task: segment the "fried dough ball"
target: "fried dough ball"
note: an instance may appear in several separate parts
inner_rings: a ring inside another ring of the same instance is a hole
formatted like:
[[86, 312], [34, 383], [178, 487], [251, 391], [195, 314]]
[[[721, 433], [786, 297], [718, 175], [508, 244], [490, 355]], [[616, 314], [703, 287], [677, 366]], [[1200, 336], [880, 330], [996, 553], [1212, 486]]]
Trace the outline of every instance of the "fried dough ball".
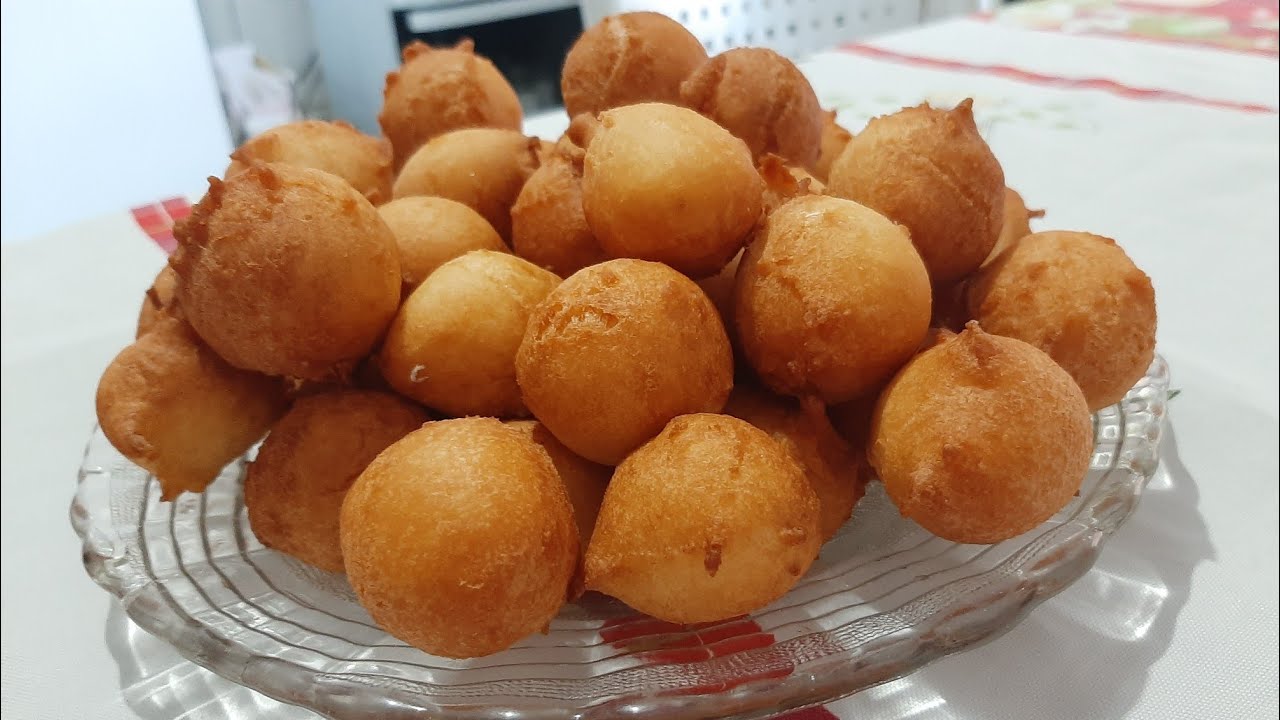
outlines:
[[681, 103], [705, 115], [746, 142], [755, 158], [772, 152], [797, 165], [807, 167], [815, 164], [819, 157], [823, 128], [822, 111], [815, 93], [808, 80], [790, 60], [769, 49], [744, 47], [727, 50], [704, 63], [681, 85]]
[[188, 320], [210, 347], [235, 367], [303, 379], [320, 379], [345, 375], [375, 344], [396, 312], [400, 297], [400, 271], [395, 238], [368, 200], [339, 178], [323, 171], [286, 165], [255, 163], [223, 182], [211, 177], [209, 191], [174, 231], [180, 245], [170, 261], [179, 277], [178, 299]]
[[936, 285], [945, 286], [972, 272], [985, 260], [998, 238], [1003, 221], [1004, 181], [1002, 168], [979, 133], [973, 119], [971, 100], [965, 100], [952, 110], [939, 110], [924, 104], [871, 120], [849, 143], [831, 167], [828, 183], [830, 193], [857, 201], [906, 226]]
[[1052, 231], [1032, 234], [1022, 238], [971, 281], [968, 292], [969, 309], [986, 331], [1026, 341], [1049, 354], [1082, 388], [1090, 409], [1095, 411], [1120, 401], [1143, 375], [1153, 359], [1157, 320], [1154, 290], [1149, 278], [1112, 239], [1081, 232]]
[[983, 267], [989, 265], [998, 255], [1017, 241], [1031, 233], [1030, 219], [1044, 217], [1044, 210], [1029, 210], [1020, 194], [1011, 188], [1005, 187], [1004, 215], [1001, 231], [998, 239], [984, 263]]
[[656, 12], [632, 12], [608, 16], [582, 34], [566, 55], [561, 77], [561, 89], [565, 107], [570, 117], [585, 113], [594, 114], [616, 107], [646, 102], [679, 103], [680, 85], [692, 72], [707, 60], [707, 54], [701, 43], [678, 22]]
[[346, 122], [340, 121], [302, 120], [272, 128], [247, 141], [231, 154], [232, 161], [224, 175], [228, 177], [246, 169], [250, 162], [281, 163], [325, 171], [344, 179], [376, 206], [390, 199], [392, 176], [392, 150], [388, 140], [365, 135]]
[[276, 379], [231, 367], [204, 344], [183, 320], [162, 316], [149, 331], [119, 353], [103, 373], [96, 392], [96, 410], [99, 424], [111, 444], [131, 461], [158, 477], [163, 500], [174, 500], [182, 491], [202, 492], [225, 466], [247, 451], [287, 408], [282, 387]]
[[161, 319], [170, 315], [180, 316], [176, 300], [178, 277], [167, 263], [158, 273], [151, 287], [146, 291], [139, 313], [135, 337], [141, 337], [157, 325]]
[[931, 301], [928, 274], [904, 229], [874, 211], [849, 200], [825, 196], [801, 196], [785, 204], [767, 217], [745, 253], [736, 277], [734, 307], [737, 333], [747, 359], [766, 385], [779, 394], [818, 397], [829, 404], [846, 401], [881, 384], [916, 352], [929, 327]]
[[822, 112], [822, 129], [818, 159], [811, 167], [812, 174], [822, 182], [827, 182], [830, 174], [831, 166], [843, 151], [854, 135], [836, 122], [836, 111], [831, 110]]
[[392, 323], [379, 355], [382, 374], [394, 389], [408, 397], [453, 416], [480, 415], [517, 418], [528, 414], [516, 381], [515, 358], [532, 311], [561, 282], [557, 276], [511, 254], [491, 251], [473, 251], [442, 265], [409, 296]]
[[540, 422], [529, 420], [508, 422], [508, 426], [527, 436], [546, 451], [563, 483], [573, 510], [580, 541], [580, 548], [585, 551], [592, 535], [605, 491], [613, 471], [610, 467], [592, 462], [575, 454], [558, 441]]
[[1083, 395], [1067, 373], [1042, 352], [1022, 341], [985, 333], [973, 322], [962, 333], [918, 355], [897, 375], [879, 399], [872, 422], [868, 458], [900, 512], [942, 538], [959, 543], [996, 543], [1029, 531], [1063, 508], [1078, 490], [1090, 464], [1093, 444], [1091, 417]]
[[809, 403], [804, 407], [794, 399], [777, 396], [739, 382], [731, 395], [724, 412], [748, 422], [767, 433], [787, 450], [800, 465], [819, 502], [821, 539], [830, 540], [851, 516], [854, 508], [865, 492], [866, 476], [862, 451], [853, 447], [837, 434], [820, 403]]
[[473, 209], [459, 202], [440, 197], [412, 196], [394, 200], [379, 207], [377, 211], [394, 236], [398, 245], [402, 280], [407, 291], [414, 289], [440, 265], [473, 250], [507, 251], [507, 246], [491, 225]]
[[691, 412], [715, 412], [721, 410], [733, 385], [733, 363], [727, 335], [712, 303], [692, 281], [662, 264], [621, 258], [582, 269], [553, 290], [531, 316], [516, 359], [517, 378], [527, 407], [559, 440], [576, 453], [599, 464], [616, 465], [634, 449], [657, 434], [672, 417]]
[[244, 499], [251, 528], [262, 544], [332, 573], [344, 571], [339, 535], [339, 514], [346, 492], [373, 459], [387, 447], [430, 420], [423, 409], [393, 394], [358, 390], [332, 390], [300, 398], [272, 429], [249, 468], [244, 481]]
[[582, 180], [584, 151], [565, 141], [553, 152], [545, 157], [543, 163], [527, 180], [511, 210], [513, 250], [517, 255], [565, 277], [583, 268], [608, 259], [587, 223], [582, 201]]
[[430, 140], [411, 156], [394, 182], [393, 197], [398, 198], [420, 195], [437, 196], [457, 201], [475, 210], [507, 241], [511, 236], [511, 208], [525, 182], [538, 166], [539, 141], [515, 131], [489, 128], [472, 128], [448, 132]]
[[474, 53], [474, 43], [467, 38], [452, 48], [433, 48], [419, 41], [412, 42], [402, 51], [403, 65], [386, 76], [383, 106], [378, 118], [382, 131], [394, 147], [395, 169], [401, 168], [420, 146], [438, 135], [462, 128], [484, 127], [520, 130], [523, 118], [518, 96], [501, 72], [486, 58]]
[[565, 602], [578, 561], [578, 539], [572, 508], [548, 454], [524, 434], [488, 417], [433, 421], [388, 447], [369, 465], [349, 491], [341, 508], [341, 544], [347, 574], [358, 599], [378, 624], [393, 635], [429, 653], [456, 659], [498, 652], [531, 633], [545, 629]]
[[716, 274], [696, 281], [698, 285], [713, 303], [732, 342], [736, 344], [734, 325], [734, 289], [737, 271], [744, 253], [740, 252]]
[[724, 415], [696, 414], [674, 418], [659, 435], [628, 457], [616, 470], [605, 496], [585, 562], [586, 587], [612, 595], [638, 610], [665, 621], [679, 623], [714, 622], [757, 610], [786, 593], [816, 558], [821, 542], [819, 503], [799, 464], [775, 439], [744, 421]]
[[738, 251], [760, 215], [763, 187], [745, 144], [711, 121], [688, 109], [655, 103], [622, 107], [602, 113], [600, 128], [591, 140], [584, 161], [583, 204], [587, 222], [606, 252], [616, 257], [632, 257], [663, 262], [693, 277], [704, 277], [720, 270]]

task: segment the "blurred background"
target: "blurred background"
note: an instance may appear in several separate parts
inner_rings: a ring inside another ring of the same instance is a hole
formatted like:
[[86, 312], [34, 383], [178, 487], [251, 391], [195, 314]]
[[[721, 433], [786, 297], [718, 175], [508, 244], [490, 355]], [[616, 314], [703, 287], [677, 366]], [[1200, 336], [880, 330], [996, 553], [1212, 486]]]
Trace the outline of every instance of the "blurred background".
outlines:
[[997, 0], [126, 0], [119, 2], [4, 0], [2, 22], [3, 166], [1, 171], [4, 243], [15, 242], [87, 218], [179, 193], [200, 194], [208, 174], [221, 174], [230, 150], [249, 136], [296, 118], [338, 118], [376, 134], [384, 74], [398, 65], [400, 48], [416, 38], [438, 46], [467, 37], [505, 73], [519, 93], [527, 118], [559, 111], [559, 73], [564, 54], [582, 29], [608, 14], [630, 10], [658, 10], [684, 23], [714, 54], [741, 45], [767, 46], [798, 60], [809, 52], [959, 14], [992, 9]]

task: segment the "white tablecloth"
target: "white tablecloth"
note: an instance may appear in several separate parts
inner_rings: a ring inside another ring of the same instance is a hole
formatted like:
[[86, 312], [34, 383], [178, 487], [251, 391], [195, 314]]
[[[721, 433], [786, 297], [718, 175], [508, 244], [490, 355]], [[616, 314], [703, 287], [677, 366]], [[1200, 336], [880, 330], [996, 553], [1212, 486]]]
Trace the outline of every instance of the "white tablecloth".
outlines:
[[[980, 124], [1003, 163], [1009, 183], [1049, 213], [1039, 227], [1085, 229], [1115, 237], [1154, 279], [1160, 311], [1159, 346], [1172, 368], [1175, 398], [1161, 468], [1133, 517], [1111, 540], [1094, 570], [996, 641], [826, 708], [837, 717], [1137, 719], [1275, 717], [1277, 713], [1277, 359], [1278, 129], [1275, 57], [1110, 38], [1035, 32], [988, 21], [963, 20], [887, 38], [868, 46], [818, 55], [803, 66], [822, 98], [854, 130], [869, 116], [928, 99], [942, 104], [973, 95]], [[253, 695], [191, 665], [129, 625], [115, 606], [84, 574], [66, 512], [80, 452], [93, 420], [93, 394], [99, 372], [131, 336], [139, 298], [164, 259], [159, 249], [123, 211], [3, 250], [3, 466], [0, 505], [3, 509], [3, 718], [225, 718], [231, 703], [257, 702], [254, 717], [306, 718], [315, 716]], [[564, 119], [551, 117], [538, 122], [552, 129]]]

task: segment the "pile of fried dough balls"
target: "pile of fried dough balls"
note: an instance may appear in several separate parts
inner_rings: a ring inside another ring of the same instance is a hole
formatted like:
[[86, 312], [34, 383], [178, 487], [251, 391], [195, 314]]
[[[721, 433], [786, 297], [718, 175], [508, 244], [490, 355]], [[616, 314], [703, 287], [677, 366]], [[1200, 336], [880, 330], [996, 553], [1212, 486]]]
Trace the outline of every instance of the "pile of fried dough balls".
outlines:
[[145, 297], [136, 338], [105, 370], [96, 398], [101, 427], [120, 452], [158, 478], [165, 499], [202, 489], [266, 435], [243, 481], [249, 522], [264, 545], [347, 578], [372, 617], [393, 635], [437, 656], [472, 657], [496, 652], [547, 626], [563, 605], [587, 589], [612, 595], [642, 612], [676, 624], [717, 621], [757, 610], [787, 593], [846, 521], [874, 473], [902, 514], [945, 540], [992, 544], [1031, 530], [1064, 507], [1080, 487], [1092, 453], [1091, 412], [1120, 401], [1152, 361], [1156, 319], [1152, 284], [1113, 240], [1082, 232], [1030, 232], [1028, 211], [975, 126], [970, 100], [948, 110], [922, 105], [874, 119], [856, 135], [841, 128], [791, 61], [766, 49], [733, 49], [711, 58], [684, 28], [660, 14], [632, 13], [608, 18], [585, 32], [568, 54], [561, 84], [573, 123], [554, 144], [521, 135], [521, 107], [508, 82], [467, 43], [449, 49], [413, 44], [387, 79], [379, 139], [337, 122], [301, 121], [249, 140], [176, 232], [178, 248]]

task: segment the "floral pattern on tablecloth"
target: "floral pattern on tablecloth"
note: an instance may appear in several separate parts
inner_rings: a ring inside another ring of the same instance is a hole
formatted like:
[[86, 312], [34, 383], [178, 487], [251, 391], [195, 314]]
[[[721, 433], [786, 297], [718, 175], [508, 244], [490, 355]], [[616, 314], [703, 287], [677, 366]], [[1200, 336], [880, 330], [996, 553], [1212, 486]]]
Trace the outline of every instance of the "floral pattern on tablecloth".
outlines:
[[1141, 2], [1126, 0], [1041, 0], [1012, 6], [993, 16], [996, 22], [1033, 29], [1075, 34], [1118, 36], [1164, 42], [1199, 45], [1275, 57], [1280, 55], [1280, 4], [1274, 0], [1146, 0]]

